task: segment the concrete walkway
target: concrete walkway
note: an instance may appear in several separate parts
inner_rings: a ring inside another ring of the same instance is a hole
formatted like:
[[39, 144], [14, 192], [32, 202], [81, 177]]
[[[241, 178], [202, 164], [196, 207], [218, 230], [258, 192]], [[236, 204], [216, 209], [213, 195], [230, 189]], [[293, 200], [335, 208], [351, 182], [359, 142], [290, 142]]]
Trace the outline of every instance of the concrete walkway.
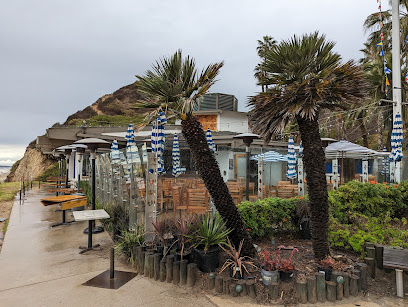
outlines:
[[[87, 236], [81, 232], [87, 227], [87, 222], [77, 222], [70, 225], [50, 228], [51, 225], [61, 220], [61, 212], [55, 212], [57, 206], [43, 207], [39, 199], [51, 196], [43, 191], [34, 190], [27, 193], [26, 199], [21, 205], [18, 200], [14, 204], [0, 259], [0, 306], [167, 306], [193, 306], [197, 307], [206, 306], [257, 306], [248, 298], [234, 298], [223, 296], [212, 296], [164, 283], [156, 282], [150, 279], [138, 276], [117, 290], [113, 290], [82, 286], [83, 283], [96, 276], [109, 268], [109, 250], [113, 243], [108, 234], [104, 232], [94, 236], [94, 244], [99, 243], [102, 247], [102, 251], [92, 251], [80, 256], [78, 247], [87, 245]], [[335, 306], [384, 306], [404, 306], [404, 302], [397, 300], [372, 300], [367, 298], [362, 301], [345, 300]], [[115, 269], [129, 271], [129, 268], [121, 267], [119, 263]], [[71, 214], [67, 214], [67, 220], [71, 220]], [[318, 306], [332, 306], [327, 303]]]

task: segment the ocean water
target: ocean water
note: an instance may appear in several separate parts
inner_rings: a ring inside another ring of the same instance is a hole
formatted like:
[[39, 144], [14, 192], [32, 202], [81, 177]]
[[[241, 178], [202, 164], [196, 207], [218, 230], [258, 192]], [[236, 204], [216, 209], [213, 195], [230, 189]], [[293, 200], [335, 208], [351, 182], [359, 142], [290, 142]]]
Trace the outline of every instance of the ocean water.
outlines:
[[7, 174], [10, 172], [11, 166], [0, 166], [0, 175]]

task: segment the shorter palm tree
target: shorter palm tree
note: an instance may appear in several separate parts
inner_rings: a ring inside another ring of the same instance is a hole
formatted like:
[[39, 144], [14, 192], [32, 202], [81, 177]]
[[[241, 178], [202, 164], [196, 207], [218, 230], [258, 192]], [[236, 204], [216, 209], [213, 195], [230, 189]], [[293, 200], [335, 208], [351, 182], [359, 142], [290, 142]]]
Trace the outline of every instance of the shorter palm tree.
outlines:
[[269, 86], [269, 90], [250, 98], [249, 105], [252, 109], [250, 113], [250, 125], [254, 133], [260, 134], [264, 139], [266, 143], [270, 141], [273, 135], [281, 133], [292, 121], [296, 121], [298, 125], [304, 150], [304, 162], [311, 208], [311, 222], [312, 238], [314, 254], [317, 259], [323, 259], [329, 254], [328, 225], [329, 219], [327, 186], [325, 172], [325, 156], [321, 141], [318, 122], [320, 111], [324, 109], [334, 110], [338, 108], [347, 109], [353, 106], [355, 102], [365, 97], [367, 86], [361, 68], [351, 61], [341, 65], [341, 56], [333, 51], [334, 43], [326, 40], [324, 35], [320, 35], [316, 32], [309, 35], [295, 36], [288, 40], [281, 41], [275, 48], [267, 53], [263, 65], [266, 75], [265, 85]]

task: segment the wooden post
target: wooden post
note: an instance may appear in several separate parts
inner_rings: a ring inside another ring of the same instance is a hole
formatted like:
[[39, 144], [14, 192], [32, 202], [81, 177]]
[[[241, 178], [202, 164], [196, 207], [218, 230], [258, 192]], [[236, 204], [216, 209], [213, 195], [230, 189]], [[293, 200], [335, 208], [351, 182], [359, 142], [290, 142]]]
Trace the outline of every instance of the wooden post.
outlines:
[[255, 282], [253, 280], [249, 280], [248, 282], [247, 280], [247, 286], [248, 296], [254, 299], [256, 298], [256, 291]]
[[375, 262], [378, 269], [383, 270], [383, 257], [384, 247], [380, 245], [375, 245]]
[[215, 282], [216, 274], [214, 273], [209, 273], [208, 276], [208, 290], [213, 290], [215, 287]]
[[187, 286], [189, 287], [193, 287], [195, 284], [196, 280], [196, 276], [197, 264], [195, 263], [191, 263], [187, 265]]
[[132, 260], [134, 264], [135, 271], [138, 272], [139, 272], [138, 257], [138, 253], [137, 246], [135, 245], [133, 245], [132, 249], [133, 251]]
[[370, 277], [374, 279], [375, 277], [375, 262], [373, 258], [367, 258], [367, 256], [364, 260], [367, 266], [367, 273]]
[[332, 281], [326, 281], [327, 295], [327, 300], [331, 302], [335, 302], [336, 301], [337, 287], [336, 288], [337, 283]]
[[160, 262], [161, 254], [159, 253], [155, 253], [154, 256], [154, 268], [153, 266], [154, 274], [154, 280], [156, 280], [156, 281], [160, 279]]
[[225, 277], [223, 280], [223, 294], [227, 294], [228, 296], [230, 290], [229, 285], [230, 287], [231, 281], [232, 279], [229, 277]]
[[166, 258], [166, 281], [167, 283], [171, 283], [173, 279], [173, 265], [174, 255], [168, 255]]
[[367, 247], [374, 247], [374, 243], [370, 242], [365, 242], [365, 247], [367, 250]]
[[315, 304], [317, 301], [316, 287], [317, 287], [316, 283], [316, 279], [315, 276], [308, 276], [307, 279], [307, 295], [309, 303]]
[[[299, 303], [304, 304], [308, 303], [307, 302], [307, 282], [305, 281], [296, 281], [296, 287], [298, 299]], [[278, 295], [279, 297], [279, 292]]]
[[139, 274], [144, 275], [144, 268], [145, 264], [144, 266], [145, 255], [143, 250], [143, 246], [138, 256], [139, 258]]
[[166, 261], [167, 260], [163, 259], [160, 262], [160, 281], [163, 282], [166, 280]]
[[325, 274], [323, 273], [317, 272], [316, 274], [315, 272], [316, 280], [316, 286], [317, 300], [320, 302], [325, 302], [326, 300], [326, 289]]
[[268, 288], [268, 292], [270, 299], [274, 300], [278, 300], [279, 298], [279, 292], [278, 283], [276, 282], [270, 282]]
[[149, 257], [149, 276], [150, 278], [154, 278], [154, 261], [155, 257], [154, 254], [150, 254]]
[[142, 252], [142, 247], [140, 246], [134, 246], [134, 260], [136, 267], [136, 268], [139, 273], [145, 269], [141, 266], [140, 259], [140, 255]]
[[375, 258], [375, 248], [373, 247], [368, 247], [366, 248], [367, 256], [367, 257], [371, 258]]
[[242, 291], [238, 294], [242, 297], [243, 296], [247, 296], [248, 294], [247, 290], [247, 286], [245, 280], [240, 280], [236, 283], [242, 286]]
[[343, 298], [344, 289], [344, 285], [341, 283], [337, 283], [337, 300], [342, 300]]
[[368, 289], [367, 280], [367, 264], [363, 263], [357, 263], [357, 266], [361, 273], [360, 276], [361, 289], [364, 291], [366, 291]]
[[180, 261], [174, 261], [173, 264], [173, 283], [174, 285], [178, 285], [180, 281]]
[[150, 252], [145, 252], [143, 253], [144, 255], [144, 276], [149, 277], [149, 259], [151, 258], [149, 258], [151, 254]]
[[352, 274], [350, 278], [350, 295], [353, 296], [357, 296], [358, 294], [358, 283], [359, 277], [356, 275]]
[[347, 298], [350, 296], [350, 293], [349, 288], [350, 290], [349, 283], [349, 279], [350, 281], [349, 276], [350, 276], [348, 272], [344, 272], [343, 275], [344, 281], [343, 285], [343, 289], [344, 297]]
[[180, 284], [182, 285], [186, 285], [187, 283], [187, 267], [188, 261], [186, 260], [181, 260], [180, 263]]
[[234, 297], [236, 297], [240, 294], [236, 291], [235, 287], [237, 286], [233, 283], [229, 285], [229, 293]]
[[216, 276], [215, 281], [215, 288], [217, 293], [222, 293], [223, 291], [223, 277], [221, 276]]
[[358, 278], [357, 280], [358, 292], [362, 291], [361, 290], [361, 271], [357, 269], [353, 269], [355, 270], [352, 270], [352, 274], [357, 276]]

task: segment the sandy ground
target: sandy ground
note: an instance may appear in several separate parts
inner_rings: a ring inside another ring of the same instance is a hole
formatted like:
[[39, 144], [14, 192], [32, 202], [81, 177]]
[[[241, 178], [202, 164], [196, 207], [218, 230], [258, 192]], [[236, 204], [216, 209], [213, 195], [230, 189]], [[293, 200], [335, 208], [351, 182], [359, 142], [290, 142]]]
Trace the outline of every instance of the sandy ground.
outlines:
[[7, 177], [8, 173], [4, 174], [0, 174], [0, 182], [4, 182], [4, 181]]

